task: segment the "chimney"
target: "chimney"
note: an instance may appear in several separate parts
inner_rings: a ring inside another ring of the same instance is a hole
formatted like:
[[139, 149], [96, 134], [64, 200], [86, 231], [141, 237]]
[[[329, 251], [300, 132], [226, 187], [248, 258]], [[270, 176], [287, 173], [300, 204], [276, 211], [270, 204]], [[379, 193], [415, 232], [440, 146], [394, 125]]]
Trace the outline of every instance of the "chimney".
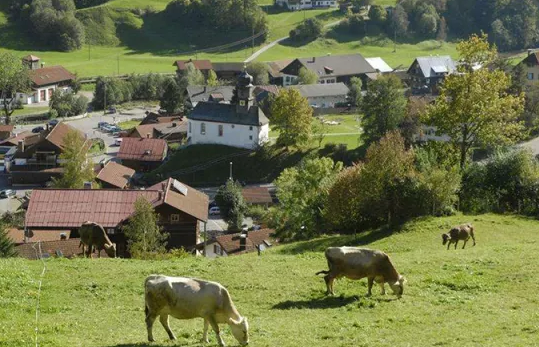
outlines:
[[147, 133], [146, 136], [146, 138], [150, 139], [151, 138], [151, 134], [149, 133]]
[[18, 141], [18, 149], [20, 152], [24, 152], [25, 148], [24, 141], [24, 139], [22, 139]]
[[87, 181], [85, 182], [84, 183], [84, 189], [92, 189], [92, 182]]

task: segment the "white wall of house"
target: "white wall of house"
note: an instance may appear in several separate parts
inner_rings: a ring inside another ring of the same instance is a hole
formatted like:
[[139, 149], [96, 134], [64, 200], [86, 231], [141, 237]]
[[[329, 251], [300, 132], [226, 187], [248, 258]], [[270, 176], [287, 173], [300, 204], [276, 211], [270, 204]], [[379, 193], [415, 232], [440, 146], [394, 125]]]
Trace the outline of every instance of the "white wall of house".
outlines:
[[220, 144], [235, 147], [253, 149], [269, 140], [269, 127], [267, 124], [262, 126], [253, 126], [213, 122], [193, 120], [188, 119], [188, 136], [190, 139], [190, 144]]
[[324, 108], [330, 108], [335, 106], [335, 103], [343, 103], [347, 101], [347, 95], [340, 95], [336, 96], [329, 96], [311, 97], [307, 97], [307, 99], [310, 105], [315, 107]]
[[205, 246], [205, 253], [207, 258], [214, 258], [223, 256], [224, 257], [228, 256], [226, 252], [220, 247], [219, 243], [215, 242], [211, 243], [210, 243]]
[[290, 2], [289, 0], [276, 0], [277, 4], [281, 5], [285, 5], [291, 10], [310, 9], [316, 7], [337, 7], [338, 5], [337, 0], [302, 0]]

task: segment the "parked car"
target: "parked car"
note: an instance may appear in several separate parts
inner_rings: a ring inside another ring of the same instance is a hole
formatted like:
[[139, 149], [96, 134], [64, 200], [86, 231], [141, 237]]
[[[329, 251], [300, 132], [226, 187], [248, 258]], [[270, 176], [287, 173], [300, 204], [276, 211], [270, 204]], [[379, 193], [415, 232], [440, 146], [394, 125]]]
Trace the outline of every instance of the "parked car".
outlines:
[[15, 191], [11, 190], [12, 189], [8, 189], [0, 191], [0, 198], [5, 198], [12, 197], [16, 196], [16, 195]]
[[116, 125], [110, 125], [111, 132], [117, 132], [119, 133], [122, 129]]
[[107, 132], [112, 132], [112, 128], [113, 129], [111, 125], [107, 124], [105, 126], [104, 124], [101, 128], [102, 131]]
[[209, 215], [220, 215], [220, 208], [216, 206], [209, 208]]
[[108, 114], [113, 114], [117, 113], [117, 110], [115, 106], [110, 106], [106, 112]]
[[55, 126], [60, 122], [56, 119], [53, 119], [51, 120], [47, 123], [51, 126]]
[[100, 130], [103, 126], [108, 125], [110, 124], [107, 122], [98, 122], [97, 126]]
[[123, 139], [121, 138], [116, 138], [114, 144], [116, 146], [120, 146], [122, 142]]
[[39, 126], [37, 127], [36, 127], [32, 129], [32, 133], [39, 133], [45, 130], [43, 126]]

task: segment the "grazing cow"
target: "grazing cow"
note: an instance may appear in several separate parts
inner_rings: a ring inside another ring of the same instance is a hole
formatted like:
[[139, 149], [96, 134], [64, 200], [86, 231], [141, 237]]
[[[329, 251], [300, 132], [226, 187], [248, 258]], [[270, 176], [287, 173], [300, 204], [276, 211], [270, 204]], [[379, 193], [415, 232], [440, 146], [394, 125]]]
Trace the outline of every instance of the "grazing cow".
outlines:
[[107, 255], [112, 258], [116, 258], [116, 244], [111, 242], [102, 226], [98, 224], [93, 222], [88, 221], [84, 222], [79, 230], [79, 234], [81, 239], [80, 245], [82, 245], [84, 255], [86, 245], [88, 248], [85, 256], [91, 257], [93, 246], [98, 252], [98, 257], [100, 257], [101, 250], [104, 249]]
[[387, 281], [395, 294], [400, 298], [403, 295], [405, 279], [395, 269], [388, 255], [381, 251], [351, 247], [330, 247], [325, 250], [325, 255], [328, 263], [329, 271], [321, 271], [316, 273], [316, 275], [325, 274], [324, 279], [327, 286], [327, 295], [334, 295], [333, 285], [335, 279], [342, 277], [346, 277], [350, 279], [357, 280], [368, 277], [368, 296], [372, 295], [372, 291], [373, 282], [376, 281], [380, 286], [382, 291], [382, 295], [385, 295], [385, 289], [384, 285]]
[[474, 227], [470, 224], [464, 224], [452, 228], [448, 233], [442, 234], [443, 244], [444, 246], [447, 242], [447, 250], [453, 242], [456, 250], [459, 240], [463, 240], [464, 242], [462, 249], [464, 249], [466, 244], [471, 237], [473, 241], [473, 246], [477, 245], [476, 244], [474, 233]]
[[230, 326], [232, 333], [238, 342], [242, 345], [248, 345], [248, 322], [246, 317], [242, 317], [237, 310], [226, 288], [218, 283], [183, 277], [169, 277], [161, 275], [149, 275], [145, 281], [145, 303], [146, 323], [149, 342], [154, 341], [152, 330], [153, 323], [158, 316], [170, 339], [174, 341], [175, 337], [170, 328], [168, 322], [169, 315], [178, 319], [190, 319], [199, 317], [204, 319], [203, 342], [208, 342], [207, 333], [209, 324], [216, 334], [219, 346], [225, 346], [220, 334], [219, 323], [226, 323]]

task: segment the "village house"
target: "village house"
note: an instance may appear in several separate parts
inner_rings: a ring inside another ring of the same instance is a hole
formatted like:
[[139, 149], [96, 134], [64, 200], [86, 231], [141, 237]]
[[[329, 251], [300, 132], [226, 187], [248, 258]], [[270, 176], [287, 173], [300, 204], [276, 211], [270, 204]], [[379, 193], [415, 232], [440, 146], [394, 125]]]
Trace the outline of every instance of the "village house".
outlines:
[[187, 121], [181, 120], [183, 121], [177, 121], [157, 123], [143, 124], [136, 126], [127, 133], [127, 137], [136, 138], [143, 138], [164, 139], [168, 143], [174, 143], [183, 142], [187, 137]]
[[539, 79], [539, 56], [538, 52], [533, 50], [529, 49], [526, 57], [518, 64], [524, 67], [525, 72], [526, 76], [526, 86], [530, 86], [538, 83]]
[[118, 255], [123, 257], [128, 256], [125, 237], [122, 228], [129, 220], [134, 212], [134, 203], [141, 197], [150, 202], [159, 216], [159, 224], [164, 232], [169, 234], [167, 248], [191, 248], [200, 242], [200, 222], [206, 222], [208, 218], [208, 196], [174, 179], [168, 179], [144, 190], [114, 189], [36, 189], [32, 192], [25, 220], [25, 231], [27, 235], [38, 232], [45, 233], [49, 231], [56, 234], [60, 231], [66, 233], [71, 238], [79, 238], [78, 230], [85, 221], [95, 222], [103, 226], [112, 242], [116, 242]]
[[188, 64], [193, 64], [194, 67], [202, 72], [206, 79], [208, 77], [209, 71], [213, 69], [213, 68], [212, 64], [210, 60], [194, 60], [190, 59], [185, 61], [179, 60], [174, 62], [173, 65], [177, 68], [176, 72], [179, 77], [180, 77], [187, 68]]
[[130, 187], [132, 178], [135, 174], [135, 170], [109, 160], [107, 163], [102, 163], [97, 165], [96, 174], [96, 181], [101, 184], [101, 188], [107, 188], [126, 189]]
[[417, 57], [408, 70], [409, 79], [409, 83], [413, 94], [437, 94], [439, 86], [447, 75], [454, 73], [457, 69], [454, 60], [449, 56], [430, 56], [428, 57]]
[[122, 165], [126, 166], [139, 172], [147, 172], [155, 169], [162, 164], [166, 157], [168, 152], [167, 142], [163, 139], [145, 138], [138, 138], [126, 137], [121, 139], [122, 141], [117, 156], [121, 161]]
[[290, 64], [293, 60], [294, 59], [284, 59], [286, 60], [281, 60], [270, 62], [268, 64], [268, 70], [270, 82], [271, 84], [280, 86], [284, 85], [284, 80], [283, 82], [284, 74], [280, 71]]
[[14, 133], [13, 134], [14, 129], [14, 125], [0, 125], [0, 141], [3, 141], [13, 137]]
[[146, 115], [146, 116], [140, 123], [140, 125], [151, 124], [165, 123], [176, 122], [181, 122], [184, 120], [183, 113], [171, 114], [163, 114], [152, 112], [148, 112], [147, 110]]
[[217, 78], [223, 80], [236, 80], [243, 70], [245, 63], [241, 62], [217, 62], [213, 63], [209, 60], [196, 60], [190, 59], [185, 61], [175, 61], [173, 64], [177, 69], [178, 76], [181, 76], [183, 72], [187, 69], [187, 64], [191, 63], [194, 67], [202, 72], [207, 79], [210, 69], [216, 73]]
[[297, 89], [303, 97], [307, 99], [310, 105], [314, 108], [332, 108], [345, 105], [348, 99], [349, 88], [344, 83], [340, 82], [339, 83], [304, 85], [298, 85], [290, 86], [289, 88]]
[[319, 78], [318, 83], [323, 84], [343, 82], [348, 85], [352, 77], [358, 77], [362, 79], [365, 84], [368, 79], [367, 74], [377, 72], [367, 61], [361, 54], [351, 54], [349, 55], [329, 55], [320, 57], [302, 58], [295, 59], [288, 65], [281, 70], [283, 77], [283, 86], [287, 86], [297, 84], [298, 75], [301, 68], [305, 68], [315, 73]]
[[54, 177], [61, 177], [63, 170], [60, 166], [61, 162], [60, 155], [65, 149], [64, 138], [70, 132], [76, 132], [82, 138], [85, 143], [85, 150], [89, 149], [91, 142], [84, 134], [63, 122], [60, 122], [53, 126], [47, 124], [45, 131], [25, 136], [18, 135], [17, 149], [12, 158], [7, 171], [11, 174], [11, 184], [44, 184], [49, 181]]
[[200, 101], [188, 116], [188, 128], [189, 144], [193, 145], [200, 144], [220, 144], [235, 147], [253, 149], [268, 141], [269, 137], [269, 122], [262, 109], [255, 105], [253, 93], [252, 76], [245, 72], [243, 72], [238, 79], [237, 87], [238, 99], [238, 104], [232, 104], [216, 103]]
[[234, 86], [217, 86], [213, 87], [209, 86], [188, 86], [185, 91], [185, 107], [188, 109], [192, 109], [196, 107], [199, 102], [229, 103], [231, 102], [233, 96]]
[[40, 63], [40, 58], [33, 55], [29, 55], [23, 58], [23, 62], [29, 69], [29, 75], [32, 82], [32, 91], [27, 93], [17, 93], [16, 101], [17, 100], [24, 104], [48, 103], [52, 95], [55, 90], [71, 91], [71, 85], [76, 78], [76, 76], [61, 66], [54, 66], [46, 67], [44, 63]]
[[279, 242], [271, 235], [274, 233], [274, 229], [263, 229], [256, 231], [245, 231], [241, 233], [222, 235], [211, 239], [205, 244], [200, 245], [205, 251], [205, 255], [209, 258], [224, 257], [234, 255], [238, 255], [256, 251], [261, 252]]
[[275, 0], [275, 3], [278, 5], [294, 11], [297, 10], [317, 8], [339, 7], [339, 0]]

